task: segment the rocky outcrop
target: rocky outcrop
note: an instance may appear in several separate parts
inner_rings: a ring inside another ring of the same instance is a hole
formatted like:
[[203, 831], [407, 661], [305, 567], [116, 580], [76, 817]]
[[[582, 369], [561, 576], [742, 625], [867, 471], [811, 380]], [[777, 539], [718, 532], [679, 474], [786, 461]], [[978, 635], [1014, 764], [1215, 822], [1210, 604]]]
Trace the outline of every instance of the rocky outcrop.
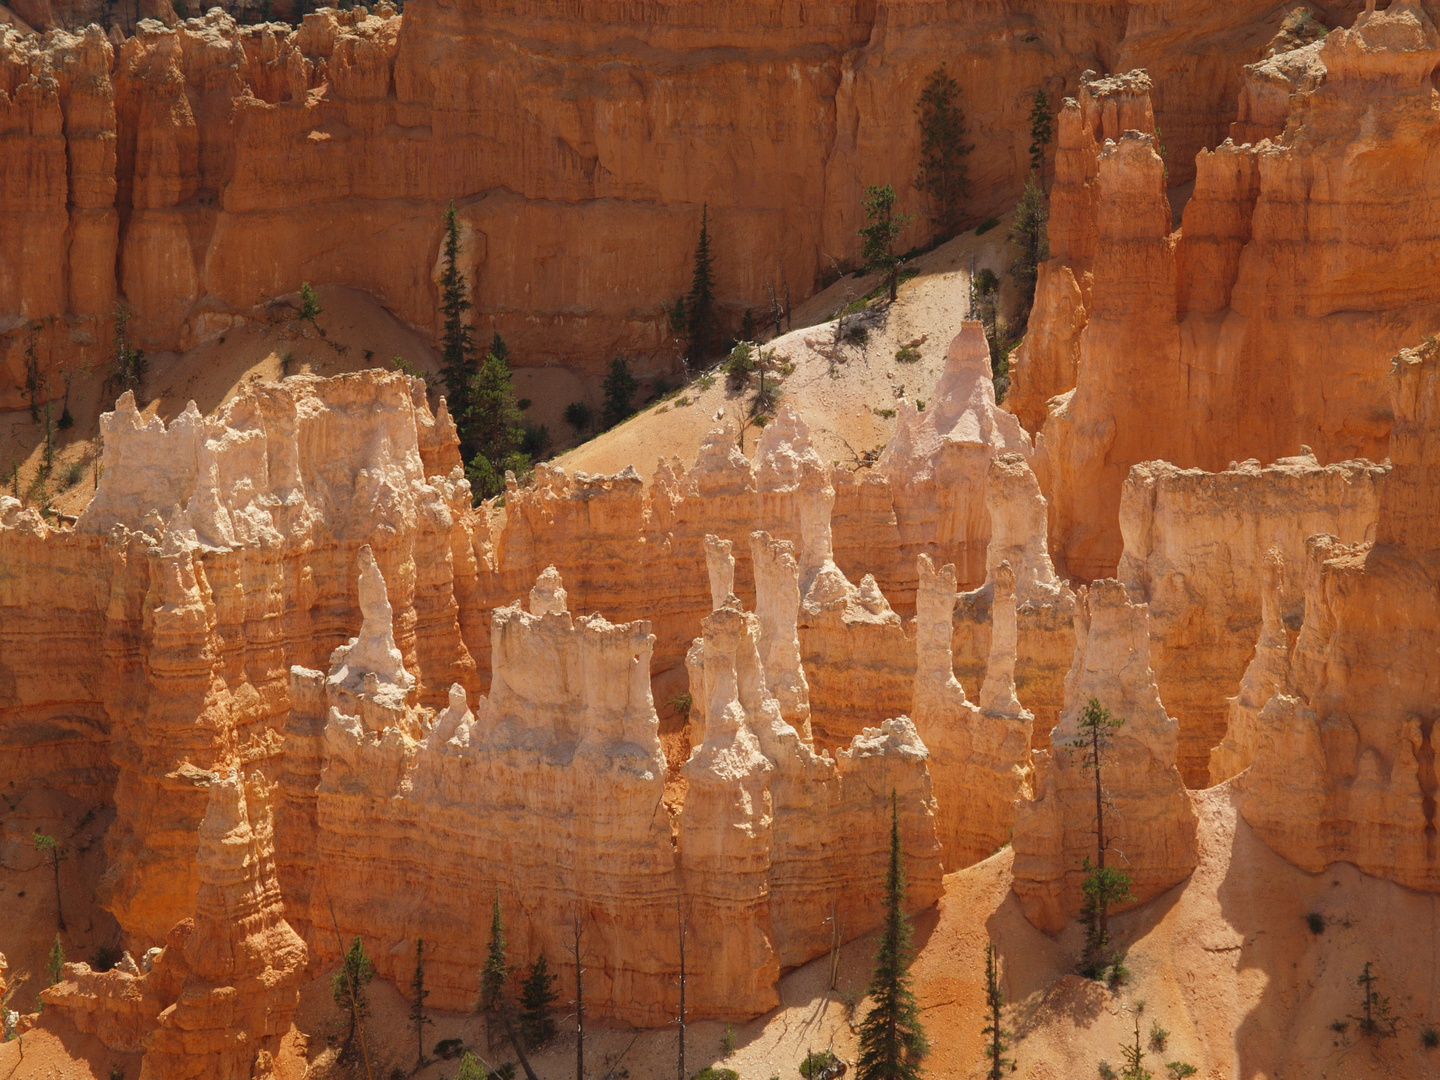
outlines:
[[[704, 1006], [727, 1015], [738, 1001], [774, 1001], [774, 974], [825, 951], [837, 931], [843, 938], [878, 921], [891, 808], [898, 810], [912, 906], [918, 909], [938, 898], [941, 869], [927, 748], [905, 716], [859, 732], [831, 757], [785, 720], [779, 703], [771, 694], [764, 624], [729, 595], [703, 623], [704, 634], [693, 650], [691, 696], [705, 704], [705, 737], [682, 769], [689, 786], [676, 828], [679, 870], [695, 926], [722, 927], [691, 944]], [[761, 581], [779, 580], [781, 589], [764, 603], [786, 613], [792, 625], [799, 605], [798, 566], [783, 559]], [[782, 679], [791, 672], [786, 660], [778, 673]]]
[[1351, 862], [1366, 873], [1430, 892], [1440, 889], [1440, 857], [1436, 843], [1436, 708], [1433, 689], [1440, 677], [1440, 611], [1436, 601], [1440, 570], [1440, 350], [1433, 339], [1420, 348], [1402, 350], [1393, 360], [1390, 377], [1395, 423], [1391, 444], [1392, 472], [1382, 480], [1374, 542], [1347, 544], [1332, 536], [1310, 537], [1304, 564], [1304, 617], [1286, 672], [1275, 672], [1276, 690], [1254, 721], [1253, 736], [1240, 729], [1231, 740], [1253, 748], [1253, 765], [1235, 781], [1245, 795], [1240, 812], [1273, 849], [1300, 867], [1314, 872], [1336, 861]]
[[[1440, 241], [1430, 223], [1439, 195], [1432, 75], [1440, 61], [1440, 37], [1421, 3], [1399, 0], [1384, 11], [1362, 11], [1351, 29], [1336, 29], [1318, 47], [1318, 58], [1298, 57], [1282, 134], [1276, 117], [1249, 114], [1270, 133], [1255, 144], [1223, 144], [1198, 156], [1195, 187], [1175, 236], [1164, 188], [1167, 162], [1145, 130], [1108, 138], [1096, 157], [1098, 209], [1075, 388], [1052, 409], [1037, 449], [1047, 461], [1046, 490], [1052, 497], [1052, 546], [1064, 571], [1086, 579], [1113, 573], [1120, 557], [1119, 496], [1131, 466], [1152, 458], [1213, 471], [1242, 456], [1271, 462], [1307, 443], [1321, 461], [1385, 457], [1391, 420], [1383, 374], [1390, 355], [1440, 324], [1440, 289], [1424, 269]], [[1079, 320], [1062, 303], [1048, 319], [1061, 331]]]
[[1151, 899], [1185, 878], [1197, 863], [1196, 817], [1176, 765], [1177, 725], [1161, 703], [1150, 667], [1146, 607], [1132, 603], [1118, 580], [1098, 581], [1080, 596], [1076, 606], [1076, 653], [1066, 684], [1065, 710], [1051, 737], [1051, 748], [1034, 754], [1034, 800], [1018, 803], [1014, 831], [1014, 889], [1030, 922], [1055, 933], [1082, 908], [1083, 859], [1096, 853], [1095, 775], [1080, 749], [1074, 749], [1080, 715], [1092, 698], [1122, 724], [1111, 732], [1101, 759], [1109, 864], [1127, 872], [1135, 901]]
[[1012, 357], [1008, 406], [1029, 432], [1039, 432], [1046, 418], [1049, 399], [1074, 388], [1080, 356], [1080, 337], [1087, 324], [1102, 197], [1098, 161], [1105, 144], [1119, 139], [1126, 130], [1153, 134], [1155, 126], [1150, 75], [1144, 71], [1105, 77], [1088, 70], [1080, 75], [1077, 96], [1063, 100], [1056, 118], [1055, 176], [1050, 191], [1048, 234], [1050, 258], [1038, 267], [1036, 294], [1024, 341]]
[[991, 534], [984, 496], [986, 476], [992, 457], [1002, 453], [1019, 453], [1028, 459], [1032, 451], [1031, 440], [1014, 416], [997, 408], [988, 345], [980, 321], [966, 321], [947, 349], [945, 365], [929, 405], [922, 412], [906, 401], [899, 402], [896, 430], [877, 463], [876, 470], [888, 480], [897, 523], [900, 553], [924, 554], [955, 565], [960, 585], [973, 589], [985, 580], [985, 551]]
[[[1134, 467], [1121, 492], [1120, 524], [1125, 543], [1118, 574], [1135, 597], [1148, 603], [1152, 664], [1165, 708], [1180, 724], [1178, 763], [1189, 787], [1207, 784], [1211, 751], [1225, 736], [1228, 697], [1234, 693], [1262, 631], [1267, 551], [1275, 547], [1287, 567], [1304, 566], [1306, 537], [1319, 533], [1334, 534], [1349, 544], [1373, 538], [1379, 493], [1387, 468], [1358, 460], [1322, 466], [1307, 447], [1299, 454], [1263, 467], [1252, 459], [1214, 474], [1151, 461]], [[1273, 602], [1279, 605], [1273, 617], [1297, 629], [1303, 610], [1303, 580], [1292, 574]]]

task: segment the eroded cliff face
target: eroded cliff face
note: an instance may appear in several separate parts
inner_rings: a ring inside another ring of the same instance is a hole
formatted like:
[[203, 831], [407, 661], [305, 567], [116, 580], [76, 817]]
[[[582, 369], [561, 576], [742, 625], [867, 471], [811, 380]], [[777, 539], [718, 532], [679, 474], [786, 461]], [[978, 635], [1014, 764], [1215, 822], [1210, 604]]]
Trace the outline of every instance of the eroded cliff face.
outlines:
[[[1213, 471], [1242, 456], [1273, 462], [1307, 443], [1322, 461], [1386, 456], [1391, 411], [1383, 383], [1388, 356], [1440, 322], [1440, 294], [1422, 267], [1440, 242], [1431, 225], [1437, 200], [1435, 70], [1440, 61], [1440, 36], [1422, 4], [1400, 2], [1383, 11], [1367, 11], [1286, 66], [1272, 58], [1248, 73], [1251, 84], [1281, 82], [1291, 91], [1283, 118], [1255, 92], [1237, 135], [1261, 140], [1201, 151], [1181, 230], [1173, 233], [1159, 141], [1145, 124], [1144, 79], [1132, 74], [1123, 91], [1104, 81], [1062, 112], [1052, 259], [1040, 295], [1041, 326], [1028, 361], [1035, 382], [1018, 397], [1032, 424], [1045, 397], [1064, 393], [1049, 411], [1040, 445], [1048, 463], [1054, 545], [1063, 567], [1084, 578], [1113, 573], [1120, 555], [1119, 501], [1130, 467], [1150, 457]], [[1135, 130], [1114, 134], [1104, 124], [1106, 99], [1140, 117]], [[1068, 357], [1076, 362], [1072, 393], [1066, 378]], [[1097, 206], [1092, 231], [1082, 211]]]
[[[477, 327], [497, 327], [524, 363], [565, 363], [595, 377], [615, 354], [639, 357], [642, 374], [669, 373], [678, 359], [664, 311], [686, 287], [702, 208], [709, 207], [721, 304], [729, 322], [766, 303], [766, 280], [800, 300], [832, 260], [857, 257], [863, 185], [892, 182], [908, 203], [920, 139], [911, 113], [923, 82], [942, 61], [959, 84], [971, 138], [972, 219], [998, 211], [1018, 193], [1028, 166], [1026, 112], [1036, 88], [1057, 102], [1082, 69], [1147, 67], [1165, 89], [1156, 99], [1177, 180], [1188, 179], [1196, 150], [1218, 142], [1234, 115], [1242, 62], [1259, 58], [1283, 12], [1268, 4], [1169, 3], [1161, 15], [1144, 6], [1031, 0], [978, 9], [896, 3], [783, 5], [748, 2], [635, 9], [598, 5], [563, 10], [543, 3], [409, 3], [403, 21], [390, 6], [308, 14], [296, 29], [277, 23], [241, 26], [221, 10], [178, 22], [167, 3], [125, 0], [114, 12], [131, 37], [93, 27], [40, 40], [9, 29], [0, 41], [0, 130], [17, 148], [0, 186], [0, 321], [5, 337], [0, 406], [18, 407], [31, 334], [56, 399], [66, 374], [95, 368], [109, 355], [111, 306], [118, 298], [133, 308], [132, 343], [148, 349], [181, 349], [266, 317], [263, 305], [308, 281], [364, 288], [408, 322], [435, 331], [441, 216], [452, 198], [459, 209]], [[32, 24], [77, 27], [98, 14], [92, 0], [25, 0]], [[902, 244], [927, 238], [923, 215]]]
[[1427, 892], [1440, 888], [1440, 856], [1436, 842], [1436, 686], [1440, 684], [1436, 582], [1440, 580], [1440, 436], [1440, 349], [1432, 339], [1420, 348], [1402, 350], [1391, 363], [1390, 380], [1395, 421], [1391, 455], [1394, 469], [1382, 480], [1374, 542], [1346, 543], [1331, 534], [1310, 537], [1304, 562], [1305, 616], [1285, 669], [1275, 672], [1276, 691], [1253, 721], [1253, 764], [1237, 782], [1246, 796], [1241, 811], [1271, 847], [1297, 865], [1313, 871], [1336, 861], [1352, 862], [1366, 872]]

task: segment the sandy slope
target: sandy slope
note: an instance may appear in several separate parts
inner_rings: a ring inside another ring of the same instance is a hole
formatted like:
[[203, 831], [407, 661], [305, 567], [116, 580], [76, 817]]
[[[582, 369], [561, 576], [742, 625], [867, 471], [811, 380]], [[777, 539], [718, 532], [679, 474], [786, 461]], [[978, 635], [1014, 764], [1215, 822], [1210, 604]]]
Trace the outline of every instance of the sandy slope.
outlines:
[[[969, 231], [909, 264], [920, 274], [902, 285], [896, 305], [874, 304], [877, 322], [865, 342], [835, 342], [835, 317], [848, 303], [878, 286], [877, 278], [846, 276], [792, 311], [791, 330], [765, 345], [775, 350], [777, 362], [793, 364], [795, 371], [781, 380], [783, 399], [796, 407], [812, 429], [819, 452], [825, 459], [854, 465], [858, 455], [881, 448], [893, 433], [895, 400], [903, 395], [918, 403], [931, 394], [942, 368], [946, 349], [967, 313], [970, 269], [990, 268], [1002, 277], [1012, 258], [1005, 222], [978, 237]], [[738, 391], [721, 378], [693, 380], [679, 395], [651, 404], [634, 417], [555, 459], [567, 471], [614, 473], [632, 464], [648, 481], [659, 458], [677, 455], [687, 467], [693, 462], [704, 435], [724, 416], [740, 421], [749, 416], [755, 385]], [[900, 364], [894, 357], [900, 346], [913, 344], [920, 350], [920, 361]], [[760, 431], [752, 425], [744, 431], [744, 452], [752, 454]]]
[[[1440, 1020], [1440, 897], [1414, 893], [1339, 865], [1320, 875], [1305, 874], [1273, 854], [1237, 816], [1231, 784], [1191, 793], [1200, 819], [1200, 865], [1188, 881], [1115, 921], [1117, 939], [1127, 945], [1131, 981], [1117, 993], [1070, 973], [1082, 939], [1077, 925], [1054, 940], [1029, 926], [1010, 890], [1010, 851], [948, 877], [941, 904], [916, 918], [915, 989], [932, 1047], [925, 1069], [930, 1078], [983, 1077], [983, 950], [987, 937], [995, 941], [1002, 963], [1017, 1076], [1038, 1080], [1095, 1078], [1101, 1059], [1119, 1067], [1119, 1046], [1132, 1032], [1134, 1010], [1143, 1002], [1142, 1033], [1147, 1043], [1153, 1021], [1169, 1032], [1165, 1051], [1148, 1051], [1147, 1066], [1158, 1080], [1171, 1060], [1194, 1064], [1201, 1080], [1337, 1080], [1368, 1077], [1424, 1078], [1440, 1075], [1440, 1051], [1422, 1047], [1421, 1031]], [[828, 962], [824, 957], [784, 976], [779, 1009], [735, 1029], [735, 1052], [725, 1064], [746, 1080], [794, 1080], [807, 1049], [829, 1047], [853, 1062], [856, 1046], [843, 1000], [865, 986], [874, 942], [864, 938], [845, 946], [838, 991], [827, 992]], [[56, 1017], [46, 1017], [41, 1031], [25, 1036], [24, 1062], [15, 1043], [0, 1047], [0, 1080], [61, 1077], [108, 1080], [112, 1058]], [[667, 1080], [675, 1075], [675, 1031], [623, 1031], [592, 1025], [587, 1034], [587, 1076], [626, 1075], [632, 1080]], [[405, 1019], [408, 1005], [392, 985], [376, 983], [369, 1038], [376, 1078], [414, 1065], [414, 1036]], [[306, 986], [297, 1023], [310, 1034], [306, 1056], [310, 1076], [336, 1075], [331, 1065], [344, 1024], [328, 998], [327, 977]], [[1355, 978], [1369, 959], [1398, 1024], [1393, 1038], [1367, 1039], [1350, 1018], [1361, 1010]], [[719, 1060], [723, 1025], [699, 1021], [688, 1028], [687, 1073]], [[458, 1036], [484, 1053], [484, 1022], [464, 1014], [436, 1014], [425, 1043]], [[574, 1077], [574, 1038], [563, 1036], [533, 1060], [542, 1080]], [[455, 1062], [436, 1062], [416, 1075], [426, 1080], [455, 1076]], [[1326, 920], [1322, 934], [1313, 934], [1305, 919], [1313, 911]], [[134, 1059], [115, 1056], [113, 1062], [134, 1075]]]

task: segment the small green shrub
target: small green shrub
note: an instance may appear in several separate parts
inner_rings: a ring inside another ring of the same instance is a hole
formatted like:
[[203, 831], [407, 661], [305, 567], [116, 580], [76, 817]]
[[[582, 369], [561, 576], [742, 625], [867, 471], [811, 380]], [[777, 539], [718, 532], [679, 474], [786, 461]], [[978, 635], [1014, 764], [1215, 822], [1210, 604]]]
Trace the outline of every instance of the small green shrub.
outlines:
[[449, 1060], [460, 1056], [464, 1046], [462, 1038], [449, 1038], [437, 1042], [432, 1050], [438, 1058]]
[[756, 361], [753, 348], [749, 342], [742, 341], [736, 344], [726, 360], [722, 363], [721, 368], [732, 388], [746, 385], [756, 369]]
[[1440, 1045], [1440, 1034], [1434, 1026], [1426, 1026], [1421, 1030], [1420, 1037], [1422, 1045], [1427, 1049], [1433, 1049]]
[[300, 306], [299, 319], [312, 322], [323, 312], [317, 293], [308, 281], [303, 281], [299, 291]]
[[1097, 1068], [1099, 1080], [1119, 1080], [1117, 1074], [1107, 1061], [1102, 1060], [1098, 1064]]
[[879, 408], [873, 408], [872, 412], [877, 416], [884, 419], [893, 419], [897, 414], [895, 409], [887, 408], [883, 409]]
[[919, 349], [913, 346], [907, 345], [897, 350], [895, 354], [895, 360], [900, 363], [907, 364], [916, 363], [922, 358]]
[[727, 1023], [720, 1041], [720, 1049], [722, 1058], [728, 1059], [733, 1055], [735, 1046], [735, 1033], [733, 1024]]
[[844, 1063], [829, 1049], [822, 1051], [811, 1051], [800, 1064], [799, 1071], [804, 1080], [829, 1080], [840, 1075], [844, 1069]]
[[1167, 1063], [1167, 1080], [1184, 1080], [1195, 1075], [1199, 1071], [1196, 1067], [1187, 1063], [1176, 1061]]
[[1324, 916], [1318, 912], [1312, 911], [1305, 916], [1306, 922], [1312, 934], [1318, 936], [1324, 933], [1326, 926], [1326, 922]]
[[975, 236], [980, 236], [998, 226], [1001, 221], [997, 218], [993, 217], [986, 220], [976, 227], [975, 232]]
[[667, 704], [675, 714], [683, 720], [687, 720], [693, 707], [693, 696], [688, 692], [680, 692], [668, 699]]
[[916, 399], [916, 407], [918, 412], [923, 412], [926, 407], [926, 403], [925, 399]]
[[692, 1080], [739, 1080], [739, 1074], [733, 1069], [710, 1066], [693, 1075]]
[[1149, 1037], [1149, 1045], [1151, 1050], [1157, 1053], [1163, 1053], [1167, 1047], [1169, 1030], [1162, 1028], [1157, 1021], [1152, 1021]]
[[564, 419], [578, 433], [588, 429], [593, 419], [593, 411], [589, 405], [582, 401], [575, 401], [566, 406], [564, 413]]
[[77, 460], [69, 465], [64, 472], [63, 479], [62, 488], [67, 489], [76, 485], [83, 478], [85, 466], [84, 460]]

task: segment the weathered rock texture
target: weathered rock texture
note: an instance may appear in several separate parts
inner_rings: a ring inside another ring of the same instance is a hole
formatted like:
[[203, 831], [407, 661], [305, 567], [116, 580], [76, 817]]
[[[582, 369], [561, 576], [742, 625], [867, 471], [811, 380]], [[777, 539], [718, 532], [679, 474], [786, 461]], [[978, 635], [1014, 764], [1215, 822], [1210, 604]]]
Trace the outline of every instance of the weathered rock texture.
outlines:
[[289, 1031], [308, 954], [305, 945], [286, 922], [275, 866], [272, 823], [266, 779], [257, 770], [246, 781], [233, 769], [225, 777], [210, 776], [208, 808], [200, 828], [195, 860], [200, 881], [194, 915], [177, 924], [140, 970], [128, 956], [111, 971], [95, 972], [85, 963], [65, 965], [63, 982], [41, 992], [44, 1001], [65, 1011], [80, 1030], [96, 1034], [108, 1047], [128, 1053], [145, 1052], [142, 1076], [157, 1078], [225, 1078], [231, 1080], [271, 1077], [281, 1038]]
[[959, 869], [987, 857], [1009, 839], [1016, 799], [1027, 793], [1032, 717], [1015, 698], [1013, 674], [1016, 643], [1014, 575], [1009, 563], [1003, 563], [997, 575], [990, 664], [980, 706], [970, 703], [954, 674], [951, 647], [953, 612], [957, 597], [953, 564], [936, 569], [928, 556], [920, 555], [916, 629], [917, 666], [911, 714], [918, 732], [930, 752], [932, 786], [937, 793], [937, 828], [947, 870]]
[[[1267, 550], [1275, 548], [1287, 566], [1304, 566], [1306, 537], [1319, 533], [1334, 534], [1349, 544], [1373, 538], [1379, 489], [1387, 468], [1356, 460], [1322, 467], [1309, 450], [1264, 467], [1251, 460], [1214, 474], [1149, 461], [1132, 469], [1122, 491], [1120, 521], [1125, 544], [1118, 575], [1135, 597], [1148, 603], [1152, 664], [1166, 711], [1180, 723], [1178, 763], [1189, 787], [1206, 786], [1211, 749], [1224, 738], [1228, 697], [1234, 693], [1261, 633]], [[1303, 611], [1303, 580], [1293, 575], [1271, 602], [1279, 605], [1273, 618], [1297, 628]]]
[[1440, 426], [1440, 347], [1432, 340], [1421, 348], [1402, 350], [1393, 360], [1390, 377], [1395, 423], [1391, 444], [1392, 472], [1382, 480], [1374, 542], [1347, 544], [1332, 535], [1310, 537], [1304, 569], [1304, 620], [1281, 684], [1255, 720], [1254, 735], [1235, 732], [1237, 742], [1253, 740], [1253, 763], [1237, 782], [1244, 792], [1243, 815], [1272, 848], [1300, 867], [1313, 871], [1339, 860], [1414, 889], [1440, 890], [1440, 853], [1437, 849], [1436, 687], [1440, 685]]
[[[373, 12], [311, 12], [300, 25], [239, 26], [223, 12], [179, 22], [162, 0], [20, 0], [18, 15], [42, 30], [101, 18], [135, 34], [113, 47], [99, 27], [42, 41], [9, 30], [0, 46], [0, 131], [16, 146], [0, 184], [0, 322], [6, 336], [0, 404], [16, 405], [25, 338], [38, 321], [41, 356], [49, 373], [108, 357], [110, 305], [118, 296], [134, 308], [133, 333], [143, 348], [174, 348], [219, 336], [304, 280], [365, 288], [411, 324], [434, 328], [441, 216], [450, 198], [459, 208], [479, 327], [498, 326], [520, 358], [572, 364], [596, 376], [615, 354], [638, 356], [654, 374], [676, 363], [664, 310], [686, 287], [702, 206], [709, 205], [720, 298], [730, 317], [763, 304], [766, 276], [802, 296], [829, 259], [857, 256], [863, 185], [890, 182], [919, 210], [907, 180], [919, 157], [913, 107], [925, 78], [943, 61], [960, 85], [972, 140], [970, 211], [978, 221], [1015, 198], [1028, 168], [1027, 104], [1038, 87], [1057, 100], [1084, 67], [1149, 68], [1176, 178], [1188, 179], [1196, 150], [1217, 143], [1234, 117], [1242, 62], [1259, 59], [1284, 11], [1268, 3], [1170, 5], [1162, 15], [1111, 3], [1028, 0], [979, 9], [897, 3], [792, 7], [741, 2], [665, 9], [411, 2], [402, 20], [384, 1]], [[253, 0], [226, 0], [248, 22], [261, 9]], [[923, 217], [903, 243], [926, 237]]]
[[[316, 872], [306, 922], [318, 953], [334, 960], [331, 911], [342, 936], [362, 935], [381, 973], [401, 983], [409, 976], [414, 937], [423, 935], [436, 949], [426, 977], [437, 1007], [463, 1009], [473, 1000], [490, 914], [474, 897], [500, 881], [525, 884], [501, 892], [512, 950], [528, 960], [543, 952], [563, 974], [566, 936], [577, 912], [587, 928], [586, 1005], [598, 1014], [652, 1026], [664, 1023], [677, 1008], [678, 916], [689, 918], [690, 1008], [696, 1016], [747, 1017], [773, 1006], [779, 970], [809, 959], [829, 946], [823, 920], [835, 898], [853, 933], [878, 921], [890, 792], [898, 790], [917, 908], [938, 897], [940, 873], [925, 748], [903, 718], [863, 734], [835, 759], [819, 756], [784, 719], [767, 689], [760, 657], [761, 623], [727, 595], [706, 625], [703, 652], [704, 741], [684, 768], [689, 789], [673, 826], [663, 801], [666, 771], [649, 684], [651, 637], [644, 622], [612, 625], [599, 615], [571, 618], [560, 576], [551, 568], [538, 579], [525, 610], [518, 605], [493, 612], [493, 687], [472, 713], [458, 684], [440, 714], [413, 702], [413, 679], [395, 662], [382, 580], [361, 549], [361, 596], [371, 595], [360, 634], [335, 652], [328, 678], [302, 668], [292, 670], [293, 700], [311, 713], [296, 728], [324, 727], [318, 774], [289, 773], [287, 807], [304, 807], [303, 791], [315, 790], [314, 813], [282, 818], [287, 881]], [[722, 544], [713, 544], [717, 577], [727, 563]], [[450, 865], [444, 878], [416, 868]], [[792, 576], [790, 624], [799, 598]]]
[[1078, 913], [1082, 904], [1083, 858], [1096, 856], [1094, 771], [1085, 768], [1083, 752], [1068, 747], [1077, 737], [1079, 715], [1092, 697], [1124, 724], [1112, 733], [1102, 760], [1106, 813], [1105, 834], [1111, 841], [1107, 861], [1130, 875], [1132, 894], [1138, 902], [1155, 897], [1186, 877], [1196, 864], [1196, 818], [1176, 765], [1177, 723], [1165, 713], [1149, 663], [1149, 638], [1145, 606], [1133, 604], [1119, 581], [1099, 580], [1076, 603], [1076, 653], [1065, 686], [1065, 709], [1051, 737], [1051, 748], [1034, 754], [1034, 801], [1018, 804], [1014, 832], [1014, 888], [1030, 921], [1055, 932]]
[[[1267, 113], [1268, 140], [1238, 145], [1230, 141], [1198, 154], [1193, 192], [1176, 235], [1165, 189], [1167, 160], [1148, 126], [1119, 131], [1089, 118], [1107, 110], [1067, 106], [1062, 147], [1075, 147], [1073, 160], [1057, 158], [1057, 206], [1050, 233], [1057, 252], [1039, 314], [1050, 361], [1032, 357], [1034, 389], [1023, 395], [1023, 414], [1034, 424], [1039, 401], [1068, 389], [1060, 371], [1075, 356], [1075, 388], [1050, 409], [1040, 442], [1052, 504], [1052, 546], [1063, 569], [1085, 579], [1112, 574], [1120, 557], [1119, 497], [1131, 466], [1151, 458], [1214, 471], [1243, 456], [1273, 462], [1305, 442], [1322, 462], [1386, 455], [1391, 415], [1383, 378], [1390, 355], [1440, 324], [1440, 284], [1426, 270], [1440, 244], [1440, 140], [1433, 74], [1440, 61], [1440, 35], [1420, 3], [1398, 0], [1385, 11], [1367, 11], [1325, 38], [1303, 78], [1296, 75], [1283, 128]], [[1089, 257], [1090, 285], [1069, 287], [1064, 266], [1083, 266]], [[1148, 110], [1137, 84], [1115, 112]], [[1081, 213], [1060, 213], [1064, 201], [1096, 208], [1092, 232]], [[1090, 199], [1065, 194], [1077, 181]], [[1261, 112], [1251, 111], [1246, 123], [1261, 124]], [[1268, 80], [1272, 65], [1250, 77]]]

